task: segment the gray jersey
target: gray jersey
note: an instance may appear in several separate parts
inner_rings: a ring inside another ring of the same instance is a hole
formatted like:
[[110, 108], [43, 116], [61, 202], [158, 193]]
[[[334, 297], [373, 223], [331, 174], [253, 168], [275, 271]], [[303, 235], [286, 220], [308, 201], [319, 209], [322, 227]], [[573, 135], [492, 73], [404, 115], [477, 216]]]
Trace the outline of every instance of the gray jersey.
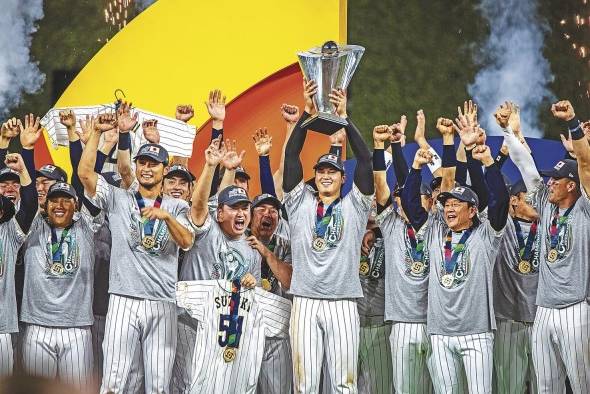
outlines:
[[[385, 318], [395, 322], [418, 323], [425, 323], [426, 319], [428, 303], [428, 279], [430, 270], [429, 257], [423, 243], [422, 252], [412, 252], [412, 247], [408, 232], [407, 224], [391, 206], [378, 217], [381, 221], [380, 226], [384, 239], [386, 258], [386, 285]], [[422, 241], [428, 225], [427, 221], [415, 235], [417, 244]]]
[[385, 257], [384, 238], [377, 237], [367, 257], [361, 257], [360, 276], [360, 281], [364, 297], [359, 299], [357, 302], [358, 313], [361, 320], [361, 325], [363, 325], [363, 321], [367, 321], [371, 322], [378, 318], [382, 320], [385, 313]]
[[18, 323], [17, 308], [15, 286], [15, 265], [19, 248], [23, 243], [26, 237], [20, 228], [14, 216], [12, 219], [4, 223], [0, 224], [0, 298], [2, 301], [2, 306], [0, 309], [0, 334], [4, 334], [18, 332]]
[[94, 236], [95, 256], [94, 287], [93, 309], [94, 315], [106, 316], [107, 312], [109, 299], [108, 290], [109, 271], [111, 251], [111, 232], [107, 222], [105, 222]]
[[360, 248], [371, 206], [372, 196], [363, 195], [356, 186], [339, 202], [333, 205], [331, 218], [322, 236], [316, 236], [316, 215], [318, 200], [312, 188], [301, 181], [293, 190], [285, 194], [284, 203], [288, 213], [293, 259], [293, 272], [290, 293], [297, 296], [322, 299], [359, 298], [363, 296], [359, 276]]
[[[540, 238], [536, 235], [532, 245], [529, 261], [524, 262], [521, 256], [517, 232], [514, 221], [509, 218], [501, 244], [499, 254], [494, 269], [494, 308], [496, 317], [500, 319], [527, 322], [534, 322], [536, 308], [535, 303], [538, 279]], [[519, 222], [524, 243], [527, 243], [530, 230], [530, 224]]]
[[[174, 302], [174, 286], [177, 280], [178, 272], [178, 259], [179, 247], [172, 238], [164, 221], [156, 220], [153, 227], [154, 246], [148, 249], [142, 245], [142, 239], [145, 235], [144, 222], [134, 192], [117, 188], [107, 183], [102, 176], [98, 176], [96, 195], [91, 201], [106, 212], [112, 236], [116, 242], [112, 242], [109, 282], [109, 293], [143, 299]], [[185, 201], [163, 195], [160, 208], [168, 212], [182, 225], [192, 231], [187, 215], [189, 207]], [[145, 207], [153, 206], [154, 200], [144, 199]]]
[[201, 227], [193, 226], [196, 236], [195, 244], [184, 256], [181, 268], [180, 280], [187, 281], [217, 279], [233, 280], [241, 277], [246, 273], [251, 273], [260, 283], [260, 266], [261, 258], [259, 253], [249, 245], [244, 234], [239, 239], [231, 239], [222, 231], [218, 223], [212, 216], [208, 215], [205, 222]]
[[[259, 288], [248, 290], [240, 289], [236, 324], [232, 325], [230, 305], [232, 285], [230, 281], [209, 281], [181, 282], [177, 283], [177, 305], [186, 309], [199, 326], [197, 333], [194, 364], [195, 380], [191, 392], [223, 394], [230, 393], [255, 393], [264, 351], [264, 345], [266, 337], [287, 338], [291, 308], [291, 302]], [[230, 337], [232, 326], [235, 330], [235, 336]], [[236, 339], [231, 347], [231, 337]]]
[[24, 291], [21, 312], [21, 321], [36, 325], [58, 327], [73, 327], [90, 326], [93, 322], [92, 303], [94, 275], [94, 234], [103, 223], [103, 214], [93, 217], [84, 209], [80, 212], [75, 213], [73, 226], [65, 233], [65, 229], [56, 229], [57, 241], [63, 240], [61, 247], [61, 258], [55, 260], [52, 254], [52, 233], [50, 225], [45, 220], [35, 221], [36, 226], [31, 228], [29, 236], [25, 244], [25, 276]]
[[[451, 274], [453, 279], [450, 288], [443, 286], [443, 275], [445, 275], [444, 254], [444, 249], [448, 228], [442, 217], [441, 213], [432, 213], [429, 218], [425, 235], [426, 248], [428, 249], [430, 262], [429, 291], [427, 318], [427, 330], [429, 334], [450, 335], [450, 336], [475, 334], [489, 332], [496, 328], [493, 304], [493, 291], [492, 286], [493, 266], [497, 256], [504, 230], [497, 232], [486, 219], [475, 227], [466, 242], [464, 251], [459, 254], [456, 266]], [[458, 243], [463, 232], [453, 234], [452, 247]]]
[[[582, 187], [582, 194], [569, 214], [566, 221], [566, 225], [560, 226], [557, 241], [555, 248], [551, 247], [550, 227], [556, 206], [548, 202], [548, 187], [541, 184], [538, 189], [532, 193], [532, 202], [540, 216], [539, 225], [539, 236], [541, 240], [539, 281], [536, 301], [537, 305], [549, 308], [563, 308], [583, 301], [588, 295], [590, 287], [590, 226], [590, 200]], [[557, 252], [556, 258], [553, 262], [549, 261], [548, 256], [553, 248]], [[561, 216], [565, 212], [560, 212]]]

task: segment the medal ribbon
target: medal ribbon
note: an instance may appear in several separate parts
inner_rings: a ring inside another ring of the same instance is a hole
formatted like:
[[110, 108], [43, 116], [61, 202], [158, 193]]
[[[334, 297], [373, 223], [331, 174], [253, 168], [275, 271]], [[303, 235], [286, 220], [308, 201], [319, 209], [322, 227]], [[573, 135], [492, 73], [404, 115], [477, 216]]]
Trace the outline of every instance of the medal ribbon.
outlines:
[[[270, 280], [275, 278], [271, 271], [266, 259], [262, 258], [261, 271], [261, 278], [266, 279]], [[269, 250], [270, 250], [273, 254], [276, 247], [276, 237], [273, 235], [268, 245], [266, 245]], [[272, 280], [271, 283], [272, 285]]]
[[418, 242], [416, 238], [415, 232], [413, 227], [410, 223], [406, 223], [407, 235], [410, 242], [411, 248], [411, 256], [413, 261], [422, 261], [424, 253], [424, 240]]
[[551, 249], [555, 249], [557, 245], [558, 241], [558, 235], [563, 226], [566, 225], [567, 220], [568, 216], [574, 207], [575, 203], [566, 210], [563, 216], [559, 217], [559, 211], [556, 206], [555, 210], [550, 227], [551, 245]]
[[58, 242], [57, 238], [57, 232], [55, 228], [51, 227], [51, 244], [52, 262], [61, 262], [62, 256], [62, 246], [65, 239], [68, 235], [72, 225], [70, 225], [63, 230], [59, 242]]
[[448, 231], [444, 247], [444, 258], [445, 272], [449, 274], [453, 273], [456, 266], [459, 254], [465, 250], [465, 244], [472, 232], [472, 228], [468, 228], [463, 234], [458, 244], [454, 247], [452, 247], [452, 231], [450, 230]]
[[[146, 220], [143, 224], [143, 236], [152, 236], [153, 230], [156, 220]], [[143, 198], [139, 192], [135, 192], [135, 198], [137, 202], [140, 212], [145, 207], [145, 203]], [[162, 196], [158, 196], [154, 203], [153, 208], [160, 208], [162, 200]]]
[[527, 240], [525, 244], [521, 226], [519, 222], [515, 217], [513, 220], [516, 230], [517, 237], [519, 245], [519, 254], [521, 258], [525, 261], [530, 262], [533, 247], [537, 232], [538, 225], [538, 221], [533, 222], [530, 228], [529, 234]]
[[326, 232], [328, 226], [331, 220], [333, 208], [340, 202], [340, 198], [337, 198], [333, 203], [329, 205], [326, 211], [324, 213], [324, 205], [322, 201], [318, 201], [316, 212], [316, 226], [315, 233], [317, 237], [323, 238]]
[[239, 339], [240, 334], [238, 328], [239, 328], [238, 321], [239, 315], [238, 315], [240, 303], [240, 290], [241, 286], [239, 278], [237, 279], [232, 281], [232, 290], [230, 300], [230, 309], [229, 314], [230, 318], [229, 327], [227, 332], [228, 336], [227, 345], [226, 347], [231, 348], [237, 348], [239, 343]]

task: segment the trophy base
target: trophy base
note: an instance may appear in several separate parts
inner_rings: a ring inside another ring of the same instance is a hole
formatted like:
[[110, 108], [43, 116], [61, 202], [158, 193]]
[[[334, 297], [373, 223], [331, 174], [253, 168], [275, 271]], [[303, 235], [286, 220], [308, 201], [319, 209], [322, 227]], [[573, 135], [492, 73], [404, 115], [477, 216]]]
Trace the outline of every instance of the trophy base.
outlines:
[[347, 126], [348, 126], [348, 122], [345, 119], [333, 114], [325, 113], [317, 113], [306, 120], [302, 125], [303, 128], [312, 130], [323, 134], [330, 135]]

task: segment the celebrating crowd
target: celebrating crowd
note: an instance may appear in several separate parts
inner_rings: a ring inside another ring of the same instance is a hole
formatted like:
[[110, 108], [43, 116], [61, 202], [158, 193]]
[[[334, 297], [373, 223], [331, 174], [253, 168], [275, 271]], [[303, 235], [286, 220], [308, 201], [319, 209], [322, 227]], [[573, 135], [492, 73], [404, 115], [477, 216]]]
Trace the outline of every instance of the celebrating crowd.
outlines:
[[[188, 158], [172, 157], [160, 143], [157, 120], [139, 123], [132, 104], [118, 101], [115, 112], [77, 118], [74, 109], [60, 112], [60, 122], [67, 128], [72, 176], [54, 164], [34, 162], [34, 148], [43, 133], [39, 118], [10, 119], [2, 125], [0, 140], [0, 286], [0, 377], [22, 372], [61, 380], [78, 388], [103, 393], [465, 393], [562, 393], [567, 381], [574, 393], [590, 393], [590, 122], [580, 123], [569, 101], [561, 101], [550, 107], [554, 116], [563, 121], [564, 158], [551, 169], [537, 170], [533, 153], [520, 128], [519, 106], [507, 101], [493, 114], [505, 140], [496, 156], [486, 144], [486, 131], [479, 126], [477, 105], [466, 101], [453, 119], [437, 118], [436, 129], [442, 138], [442, 152], [436, 152], [427, 142], [425, 114], [419, 110], [414, 138], [419, 147], [410, 166], [403, 157], [407, 119], [374, 127], [372, 153], [347, 113], [345, 90], [333, 90], [330, 97], [335, 112], [348, 126], [328, 137], [332, 147], [313, 164], [299, 160], [307, 135], [304, 122], [316, 113], [313, 98], [318, 89], [315, 81], [303, 81], [305, 109], [285, 104], [279, 109], [287, 128], [280, 164], [273, 174], [269, 157], [273, 140], [265, 128], [252, 135], [259, 158], [261, 195], [249, 197], [250, 177], [242, 168], [244, 140], [224, 139], [225, 99], [219, 90], [211, 91], [206, 105], [212, 120], [211, 142], [203, 153], [204, 165], [197, 179], [188, 168]], [[352, 173], [345, 171], [341, 155], [345, 140], [357, 159]], [[519, 168], [522, 179], [512, 183], [501, 172], [508, 158]], [[175, 118], [187, 123], [195, 112], [190, 105], [178, 105]], [[142, 133], [148, 144], [132, 146], [134, 133]], [[313, 166], [314, 178], [304, 179], [303, 166]], [[19, 152], [8, 152], [14, 138], [20, 138]], [[397, 184], [391, 189], [386, 177], [391, 168]], [[343, 193], [346, 176], [353, 179], [351, 191]], [[422, 181], [426, 166], [432, 173], [432, 182]]]

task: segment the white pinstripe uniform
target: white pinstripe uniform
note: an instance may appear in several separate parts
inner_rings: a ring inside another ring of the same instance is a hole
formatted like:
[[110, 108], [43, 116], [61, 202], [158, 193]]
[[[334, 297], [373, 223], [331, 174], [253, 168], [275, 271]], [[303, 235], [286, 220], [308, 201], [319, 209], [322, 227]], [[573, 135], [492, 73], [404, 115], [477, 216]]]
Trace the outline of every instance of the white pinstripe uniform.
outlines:
[[[179, 307], [186, 308], [191, 317], [197, 320], [199, 327], [197, 338], [194, 379], [190, 392], [220, 394], [239, 393], [252, 394], [256, 392], [258, 378], [262, 361], [265, 337], [279, 338], [288, 336], [288, 327], [291, 305], [290, 301], [259, 288], [252, 290], [238, 289], [232, 294], [232, 282], [212, 280], [207, 281], [179, 282], [177, 286], [177, 302]], [[236, 306], [232, 312], [231, 304]]]
[[94, 234], [103, 223], [102, 213], [93, 219], [84, 207], [81, 212], [75, 214], [73, 224], [69, 230], [55, 229], [57, 240], [61, 240], [58, 247], [59, 257], [52, 255], [52, 229], [46, 220], [35, 221], [25, 245], [25, 280], [21, 314], [21, 321], [26, 323], [21, 342], [23, 367], [30, 374], [62, 379], [74, 385], [81, 386], [87, 384], [92, 374], [93, 360], [90, 327], [93, 323], [92, 298], [94, 259]]
[[[110, 296], [105, 329], [105, 339], [103, 343], [104, 363], [101, 393], [112, 392], [124, 392], [131, 384], [130, 373], [138, 359], [135, 352], [141, 347], [146, 392], [168, 392], [171, 378], [177, 339], [177, 316], [174, 301], [174, 287], [178, 274], [178, 247], [171, 237], [165, 222], [156, 219], [151, 234], [146, 234], [145, 224], [141, 216], [135, 192], [119, 189], [110, 185], [100, 175], [97, 182], [96, 195], [91, 201], [107, 213], [112, 237], [118, 241], [112, 243], [109, 290]], [[167, 211], [184, 227], [192, 230], [187, 217], [188, 203], [163, 195], [160, 208]], [[143, 239], [149, 235], [153, 236], [153, 245], [143, 246]], [[144, 200], [145, 206], [150, 206], [156, 202]]]
[[360, 323], [355, 298], [362, 298], [362, 289], [358, 278], [361, 240], [364, 234], [373, 196], [363, 195], [356, 186], [340, 201], [336, 201], [329, 207], [324, 207], [324, 217], [329, 217], [329, 222], [323, 219], [320, 223], [315, 222], [318, 201], [311, 188], [302, 182], [284, 196], [284, 203], [289, 219], [293, 260], [293, 273], [290, 291], [294, 296], [290, 330], [293, 359], [294, 391], [298, 393], [314, 393], [318, 390], [323, 359], [325, 354], [332, 389], [336, 393], [357, 393], [357, 370]]
[[[539, 281], [536, 300], [538, 306], [532, 333], [532, 351], [539, 393], [556, 393], [565, 391], [565, 380], [567, 375], [574, 393], [590, 393], [590, 305], [588, 299], [588, 294], [590, 287], [590, 232], [587, 227], [590, 222], [590, 200], [582, 187], [582, 194], [557, 230], [556, 243], [552, 245], [550, 227], [555, 214], [564, 217], [567, 209], [557, 210], [556, 206], [548, 202], [548, 187], [540, 184], [531, 195], [533, 203], [540, 215], [539, 228], [539, 237], [541, 241]], [[556, 166], [564, 165], [560, 162]]]
[[[532, 326], [535, 316], [536, 309], [535, 302], [538, 279], [538, 270], [540, 238], [530, 233], [531, 224], [514, 219], [508, 219], [500, 250], [494, 269], [494, 307], [497, 323], [497, 329], [494, 340], [494, 367], [495, 387], [498, 392], [509, 394], [515, 394], [524, 392], [528, 381], [535, 392], [536, 380], [532, 360], [531, 338]], [[520, 242], [525, 244], [521, 252]]]
[[385, 319], [393, 322], [390, 339], [393, 367], [393, 385], [397, 393], [432, 393], [432, 384], [427, 365], [427, 357], [430, 351], [430, 342], [426, 332], [426, 324], [428, 301], [428, 289], [430, 266], [428, 250], [424, 246], [424, 234], [429, 223], [425, 223], [419, 231], [414, 231], [394, 209], [392, 204], [377, 217], [384, 239], [386, 268], [385, 303]]

